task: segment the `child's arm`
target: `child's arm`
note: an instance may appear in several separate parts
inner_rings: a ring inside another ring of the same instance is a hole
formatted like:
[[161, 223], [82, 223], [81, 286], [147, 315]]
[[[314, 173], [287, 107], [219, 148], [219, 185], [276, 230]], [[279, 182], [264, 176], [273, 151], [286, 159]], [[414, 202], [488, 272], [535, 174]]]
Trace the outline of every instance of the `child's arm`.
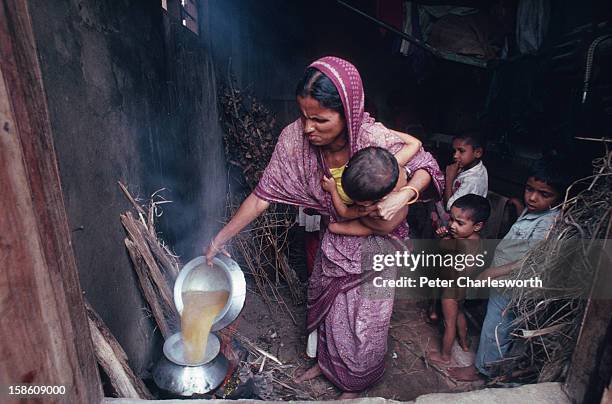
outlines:
[[478, 277], [478, 279], [496, 278], [507, 275], [516, 269], [519, 265], [519, 260], [503, 265], [496, 267], [492, 267], [488, 268], [481, 273]]
[[350, 236], [369, 236], [374, 234], [373, 230], [363, 224], [360, 219], [357, 219], [344, 222], [333, 223], [329, 225], [329, 229], [332, 233]]
[[366, 216], [361, 217], [361, 218], [344, 222], [330, 224], [329, 229], [332, 233], [355, 236], [386, 235], [390, 233], [404, 221], [409, 207], [405, 207], [398, 212], [391, 220], [383, 220]]
[[400, 138], [405, 144], [395, 155], [395, 157], [401, 167], [405, 166], [418, 152], [422, 146], [422, 142], [418, 139], [408, 134], [401, 132], [391, 130], [391, 132]]
[[321, 182], [322, 188], [327, 192], [331, 194], [333, 204], [336, 211], [340, 217], [348, 219], [355, 219], [363, 216], [369, 213], [358, 206], [347, 206], [342, 200], [337, 189], [337, 184], [333, 178], [329, 178], [324, 176]]
[[[450, 210], [448, 207], [448, 202], [452, 195], [453, 197], [453, 185], [458, 174], [459, 168], [458, 163], [455, 162], [450, 164], [446, 167], [445, 174], [445, 186], [443, 194], [444, 204], [446, 210]], [[459, 192], [459, 189], [456, 191]]]

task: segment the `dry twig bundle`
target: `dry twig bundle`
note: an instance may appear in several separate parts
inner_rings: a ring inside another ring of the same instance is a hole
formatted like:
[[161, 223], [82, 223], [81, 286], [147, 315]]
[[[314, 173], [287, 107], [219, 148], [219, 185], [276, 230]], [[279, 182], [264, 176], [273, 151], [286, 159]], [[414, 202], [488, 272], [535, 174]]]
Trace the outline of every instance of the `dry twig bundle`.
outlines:
[[[302, 290], [297, 276], [289, 264], [287, 259], [289, 248], [288, 238], [289, 230], [295, 223], [295, 210], [289, 206], [274, 204], [254, 221], [251, 227], [235, 239], [234, 248], [242, 256], [244, 265], [249, 269], [264, 300], [270, 305], [271, 301], [270, 294], [286, 308], [276, 288], [282, 278], [288, 284], [294, 304], [302, 301]], [[231, 82], [222, 90], [220, 99], [222, 115], [221, 119], [225, 130], [224, 141], [227, 161], [241, 170], [249, 190], [254, 189], [258, 182], [270, 159], [278, 137], [275, 133], [275, 121], [271, 113], [252, 96], [246, 95], [234, 88]], [[233, 215], [244, 195], [238, 195], [235, 199], [229, 198], [228, 218]]]
[[178, 258], [170, 252], [168, 248], [157, 238], [154, 221], [159, 215], [159, 205], [168, 202], [159, 196], [159, 191], [153, 194], [146, 210], [136, 202], [123, 184], [119, 183], [122, 190], [138, 213], [138, 219], [129, 211], [121, 215], [121, 220], [128, 236], [125, 240], [125, 244], [128, 250], [140, 283], [146, 301], [164, 338], [169, 337], [178, 323], [179, 317], [174, 304], [172, 286], [179, 270]]
[[[542, 281], [544, 288], [516, 288], [512, 290], [512, 306], [517, 314], [515, 335], [520, 343], [514, 343], [515, 358], [502, 367], [529, 369], [527, 373], [522, 375], [526, 381], [548, 382], [562, 380], [575, 346], [587, 301], [598, 267], [602, 244], [609, 238], [612, 224], [612, 152], [606, 150], [604, 157], [593, 160], [594, 174], [575, 182], [568, 190], [559, 219], [546, 239], [526, 256], [520, 269], [514, 276], [518, 279], [528, 279], [538, 275]], [[578, 188], [585, 188], [569, 199], [571, 191]]]

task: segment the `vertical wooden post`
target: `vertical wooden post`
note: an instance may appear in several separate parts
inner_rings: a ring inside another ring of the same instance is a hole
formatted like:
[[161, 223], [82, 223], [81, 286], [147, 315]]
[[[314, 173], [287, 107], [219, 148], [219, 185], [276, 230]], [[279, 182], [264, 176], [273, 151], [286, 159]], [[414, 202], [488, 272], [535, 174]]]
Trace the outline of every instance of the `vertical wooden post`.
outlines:
[[574, 403], [599, 403], [601, 399], [604, 389], [608, 384], [612, 375], [612, 316], [612, 301], [609, 297], [612, 280], [611, 246], [609, 242], [611, 224], [610, 222], [606, 238], [602, 240], [602, 251], [599, 258], [593, 283], [593, 288], [582, 320], [582, 324], [565, 383], [564, 390]]
[[101, 402], [102, 393], [75, 263], [61, 189], [44, 91], [27, 2], [23, 0], [2, 0], [0, 4], [0, 338], [2, 345], [0, 356], [0, 384], [4, 391], [9, 384], [66, 385], [66, 395], [46, 396], [42, 400], [30, 396], [26, 401], [85, 403]]

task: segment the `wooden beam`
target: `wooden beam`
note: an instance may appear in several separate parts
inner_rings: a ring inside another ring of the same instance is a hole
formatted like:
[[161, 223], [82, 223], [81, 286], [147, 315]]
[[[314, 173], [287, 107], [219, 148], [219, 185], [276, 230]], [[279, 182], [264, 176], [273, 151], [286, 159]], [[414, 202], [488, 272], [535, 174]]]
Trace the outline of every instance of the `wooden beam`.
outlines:
[[135, 375], [129, 365], [127, 356], [123, 349], [103, 321], [91, 306], [85, 301], [89, 324], [96, 356], [98, 362], [107, 376], [113, 389], [113, 396], [125, 398], [129, 398], [152, 399], [153, 397], [141, 379]]
[[612, 375], [612, 338], [612, 301], [609, 288], [612, 283], [612, 265], [609, 239], [612, 222], [611, 217], [606, 239], [602, 239], [602, 250], [598, 263], [592, 291], [583, 317], [580, 331], [564, 387], [566, 393], [576, 403], [599, 403]]
[[612, 365], [609, 361], [612, 356], [611, 350], [612, 342], [612, 300], [592, 299], [589, 303], [586, 311], [581, 331], [571, 362], [564, 388], [569, 397], [576, 403], [583, 403], [600, 402], [605, 387], [609, 384], [612, 370]]
[[[66, 386], [66, 396], [44, 396], [44, 402], [71, 402], [96, 403], [102, 400], [102, 391], [80, 288], [63, 200], [45, 95], [27, 1], [23, 0], [3, 0], [0, 4], [0, 207], [0, 317], [0, 339], [2, 343], [2, 353], [0, 359], [0, 385], [29, 384]], [[24, 402], [41, 400], [30, 397]]]

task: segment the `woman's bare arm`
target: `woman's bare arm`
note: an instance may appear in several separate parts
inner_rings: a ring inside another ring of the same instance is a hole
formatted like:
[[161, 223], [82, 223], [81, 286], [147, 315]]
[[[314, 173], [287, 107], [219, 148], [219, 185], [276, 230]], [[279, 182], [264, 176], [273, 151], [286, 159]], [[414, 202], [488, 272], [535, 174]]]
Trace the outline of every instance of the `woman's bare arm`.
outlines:
[[245, 200], [230, 221], [219, 232], [213, 239], [205, 252], [206, 259], [210, 266], [216, 253], [223, 252], [223, 246], [233, 237], [260, 215], [269, 207], [270, 203], [262, 199], [251, 193]]

